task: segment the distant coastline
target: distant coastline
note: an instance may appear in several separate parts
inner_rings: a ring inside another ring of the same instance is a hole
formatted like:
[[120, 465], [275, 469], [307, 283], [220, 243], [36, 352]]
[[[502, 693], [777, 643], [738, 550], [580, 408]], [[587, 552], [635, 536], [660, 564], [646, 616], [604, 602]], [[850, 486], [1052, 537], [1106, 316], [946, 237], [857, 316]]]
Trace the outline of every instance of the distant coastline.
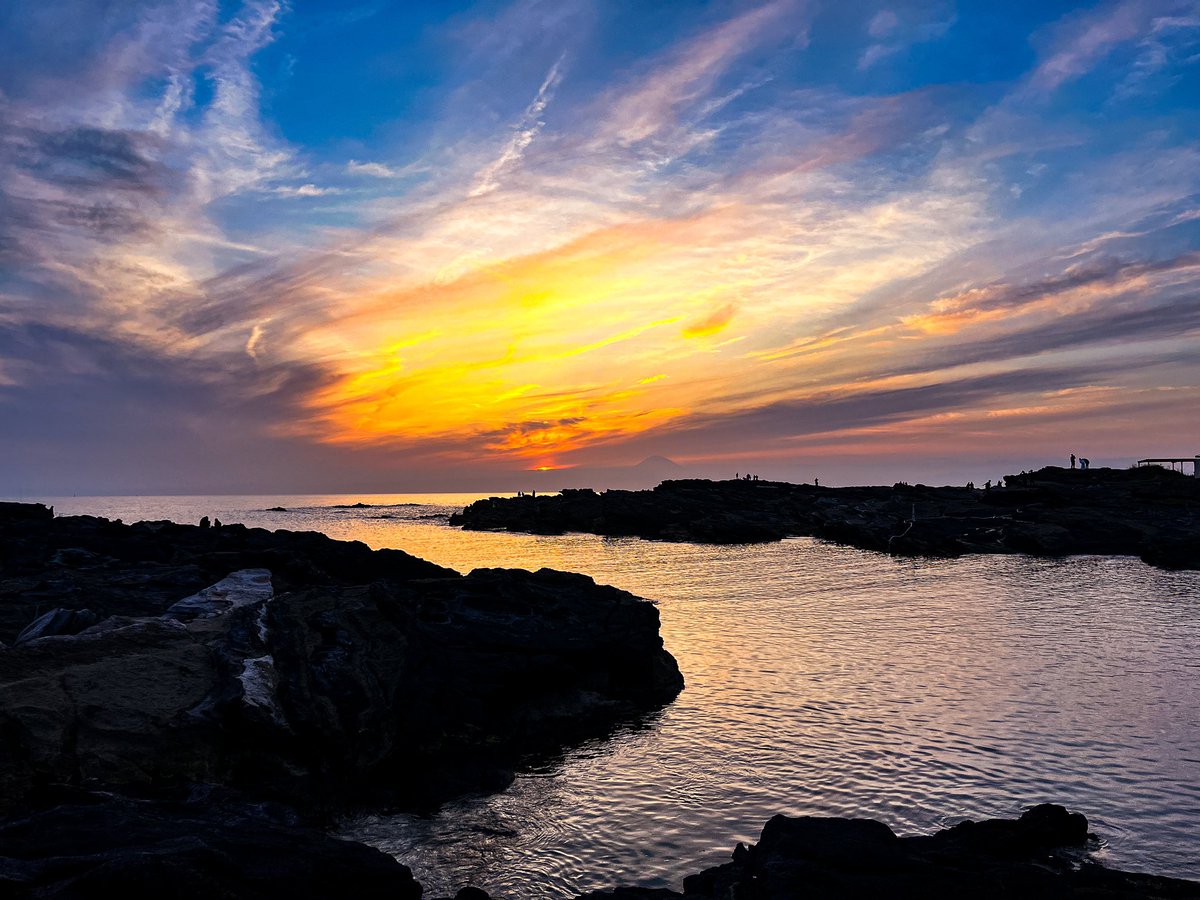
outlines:
[[544, 534], [580, 532], [661, 540], [730, 544], [776, 541], [791, 536], [812, 536], [867, 549], [900, 555], [950, 557], [973, 553], [1023, 553], [1050, 557], [1083, 554], [1133, 555], [1161, 568], [1200, 569], [1200, 479], [1159, 467], [1083, 470], [1046, 467], [1036, 471], [1007, 476], [1001, 486], [932, 487], [899, 483], [889, 487], [830, 487], [744, 479], [666, 481], [649, 491], [567, 489], [560, 494], [479, 500], [451, 518], [451, 524], [474, 530], [505, 530]]

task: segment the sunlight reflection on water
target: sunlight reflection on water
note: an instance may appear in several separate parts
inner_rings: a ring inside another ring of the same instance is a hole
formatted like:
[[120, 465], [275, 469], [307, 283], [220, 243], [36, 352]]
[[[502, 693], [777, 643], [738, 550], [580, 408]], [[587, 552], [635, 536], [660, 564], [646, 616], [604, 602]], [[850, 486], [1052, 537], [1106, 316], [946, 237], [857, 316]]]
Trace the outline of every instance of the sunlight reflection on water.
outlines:
[[[680, 698], [647, 726], [577, 748], [548, 770], [525, 773], [503, 794], [451, 803], [433, 817], [367, 816], [345, 824], [346, 835], [380, 846], [410, 865], [432, 895], [473, 882], [503, 897], [560, 897], [619, 883], [677, 887], [683, 875], [726, 860], [736, 840], [751, 841], [773, 813], [870, 816], [903, 833], [925, 831], [967, 817], [1015, 814], [1029, 804], [1053, 800], [1084, 812], [1106, 844], [1102, 857], [1116, 866], [1200, 878], [1195, 838], [1200, 821], [1200, 656], [1200, 574], [1157, 571], [1132, 558], [1084, 557], [1054, 561], [1015, 556], [909, 561], [803, 539], [761, 546], [713, 547], [572, 535], [557, 537], [461, 532], [427, 516], [445, 514], [473, 498], [462, 494], [365, 497], [85, 498], [58, 500], [59, 512], [194, 521], [202, 514], [264, 527], [314, 530], [380, 547], [396, 547], [459, 570], [495, 566], [576, 570], [658, 602], [666, 645], [677, 657], [688, 683]], [[330, 509], [336, 503], [430, 504], [366, 509]]]

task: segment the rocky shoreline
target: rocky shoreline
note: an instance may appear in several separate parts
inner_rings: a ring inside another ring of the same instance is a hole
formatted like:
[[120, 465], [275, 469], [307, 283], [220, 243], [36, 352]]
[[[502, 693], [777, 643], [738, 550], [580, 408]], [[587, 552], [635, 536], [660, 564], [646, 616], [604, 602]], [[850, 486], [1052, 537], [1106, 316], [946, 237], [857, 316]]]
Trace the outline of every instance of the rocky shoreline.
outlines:
[[[427, 809], [463, 792], [502, 789], [519, 764], [656, 711], [684, 687], [675, 659], [662, 647], [657, 609], [649, 602], [569, 572], [482, 569], [463, 575], [397, 551], [333, 540], [321, 534], [152, 522], [129, 525], [92, 517], [58, 517], [37, 504], [0, 504], [0, 814], [35, 816], [23, 825], [7, 822], [3, 855], [48, 814], [44, 796], [69, 787], [79, 816], [113, 822], [99, 832], [130, 831], [118, 822], [144, 817], [167, 848], [164, 871], [183, 864], [168, 848], [197, 841], [186, 835], [224, 821], [233, 834], [325, 823], [337, 813], [359, 808]], [[0, 861], [0, 885], [13, 890], [36, 883], [37, 859]], [[260, 815], [263, 803], [284, 805], [286, 823]], [[334, 840], [316, 832], [299, 836], [297, 848]], [[104, 871], [135, 864], [109, 846], [116, 855]], [[197, 859], [224, 859], [229, 853], [211, 848]], [[57, 845], [54, 858], [74, 851]]]
[[[421, 900], [424, 891], [407, 866], [366, 845], [333, 838], [301, 821], [285, 806], [249, 801], [218, 789], [197, 790], [185, 798], [155, 801], [61, 788], [42, 800], [44, 808], [0, 822], [0, 889], [4, 896], [63, 899], [161, 895], [186, 900], [215, 898], [329, 898], [350, 891], [355, 897]], [[1087, 852], [1098, 844], [1083, 815], [1045, 803], [1012, 820], [967, 821], [927, 836], [898, 837], [882, 822], [862, 819], [775, 816], [766, 824], [756, 845], [736, 845], [729, 862], [685, 877], [681, 890], [627, 886], [589, 892], [574, 900], [849, 900], [963, 898], [1046, 900], [1075, 897], [1093, 900], [1197, 900], [1200, 883], [1112, 869], [1089, 860]], [[521, 895], [494, 896], [479, 887], [465, 886], [453, 900], [517, 900]]]
[[[354, 896], [418, 900], [423, 889], [404, 864], [371, 847], [331, 837], [326, 829], [337, 814], [357, 809], [428, 809], [462, 793], [502, 789], [523, 762], [653, 714], [681, 691], [684, 681], [660, 637], [657, 609], [649, 602], [568, 572], [484, 569], [463, 575], [394, 550], [376, 550], [316, 533], [63, 517], [37, 504], [0, 504], [0, 896], [43, 898], [142, 896], [257, 898]], [[1041, 807], [1016, 821], [964, 825], [928, 838], [897, 838], [880, 823], [830, 819], [771, 819], [756, 847], [735, 849], [732, 863], [687, 878], [683, 892], [618, 887], [590, 898], [766, 898], [806, 896], [963, 896], [963, 887], [1001, 885], [1031, 896], [1200, 897], [1200, 884], [1123, 873], [1059, 855], [1087, 849], [1086, 821], [1059, 808]], [[487, 900], [484, 890], [464, 886], [458, 900]]]
[[465, 576], [394, 550], [373, 551], [360, 543], [335, 541], [317, 533], [272, 532], [235, 525], [208, 528], [160, 522], [129, 525], [88, 517], [53, 517], [45, 507], [0, 508], [0, 641], [10, 643], [0, 660], [0, 806], [45, 782], [139, 786], [199, 782], [230, 786], [320, 812], [359, 802], [431, 805], [473, 784], [504, 783], [519, 756], [552, 751], [571, 740], [603, 734], [612, 724], [663, 706], [683, 688], [682, 676], [659, 636], [657, 609], [650, 603], [580, 575], [551, 571], [477, 570]]
[[451, 518], [451, 523], [472, 530], [503, 530], [543, 534], [579, 532], [660, 540], [729, 544], [775, 541], [791, 536], [811, 536], [870, 550], [908, 556], [954, 557], [972, 553], [1023, 553], [1041, 556], [1084, 554], [1132, 555], [1165, 569], [1200, 569], [1200, 480], [1158, 467], [1077, 470], [1050, 467], [1006, 477], [1002, 486], [983, 489], [899, 484], [888, 487], [834, 488], [765, 481], [667, 480], [651, 491], [564, 490], [561, 494], [479, 500]]

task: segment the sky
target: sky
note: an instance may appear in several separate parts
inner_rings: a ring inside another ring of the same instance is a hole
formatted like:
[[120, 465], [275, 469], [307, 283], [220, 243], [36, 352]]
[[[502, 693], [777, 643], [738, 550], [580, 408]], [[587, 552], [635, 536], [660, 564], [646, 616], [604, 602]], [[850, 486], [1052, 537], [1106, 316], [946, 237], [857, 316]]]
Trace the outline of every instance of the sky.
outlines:
[[482, 490], [617, 483], [629, 473], [660, 476], [667, 456], [684, 473], [731, 477], [735, 472], [827, 484], [979, 481], [1084, 455], [1096, 466], [1200, 451], [1200, 0], [1076, 3], [553, 0], [401, 2], [11, 0], [0, 6], [0, 494]]

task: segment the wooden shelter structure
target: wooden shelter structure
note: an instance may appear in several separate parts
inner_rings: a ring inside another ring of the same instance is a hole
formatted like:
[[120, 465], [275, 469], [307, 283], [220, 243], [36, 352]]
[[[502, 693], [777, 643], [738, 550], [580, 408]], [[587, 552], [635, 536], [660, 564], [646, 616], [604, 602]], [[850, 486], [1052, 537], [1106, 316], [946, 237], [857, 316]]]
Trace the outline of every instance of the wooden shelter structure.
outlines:
[[1190, 464], [1193, 468], [1193, 476], [1200, 479], [1200, 454], [1192, 457], [1147, 458], [1138, 460], [1135, 465], [1139, 467], [1146, 465], [1161, 465], [1181, 472], [1185, 471], [1185, 466]]

